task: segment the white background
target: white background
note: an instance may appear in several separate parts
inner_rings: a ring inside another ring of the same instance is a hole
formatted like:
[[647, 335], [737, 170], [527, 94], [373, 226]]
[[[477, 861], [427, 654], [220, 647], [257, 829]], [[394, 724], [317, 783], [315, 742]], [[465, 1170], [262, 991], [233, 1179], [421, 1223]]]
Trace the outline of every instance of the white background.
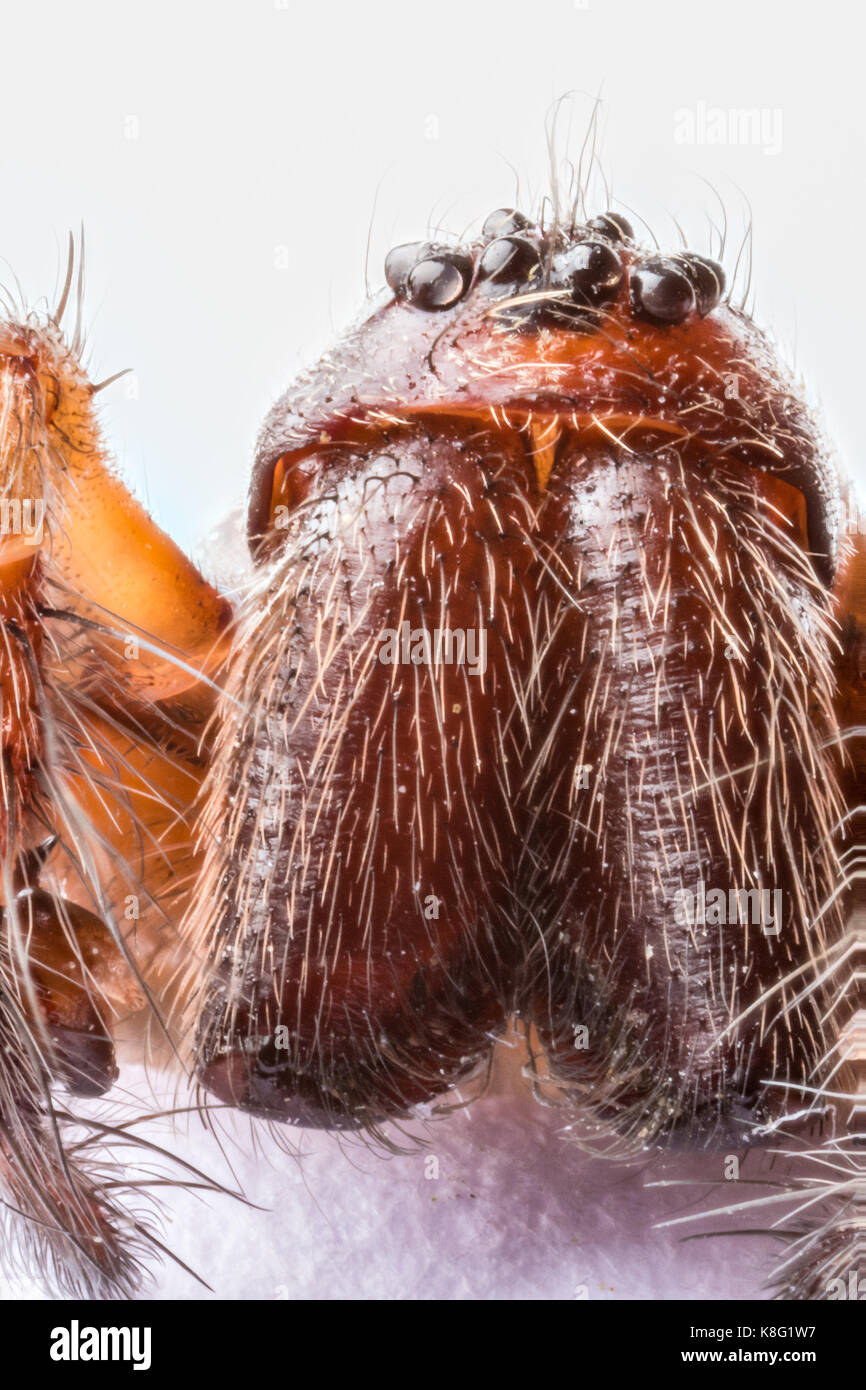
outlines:
[[[864, 143], [862, 34], [856, 9], [843, 1], [729, 0], [722, 6], [687, 0], [532, 0], [323, 3], [319, 0], [169, 0], [15, 4], [4, 0], [0, 253], [32, 302], [55, 295], [66, 232], [84, 222], [87, 239], [87, 322], [95, 377], [132, 365], [136, 375], [105, 392], [105, 424], [122, 473], [183, 545], [193, 547], [244, 488], [256, 427], [273, 398], [363, 303], [368, 235], [370, 286], [378, 287], [385, 250], [440, 223], [456, 234], [514, 195], [516, 169], [526, 207], [549, 187], [544, 123], [556, 98], [575, 90], [559, 122], [560, 144], [576, 155], [596, 96], [604, 98], [599, 124], [601, 162], [617, 198], [646, 217], [663, 245], [677, 246], [676, 217], [699, 250], [715, 249], [708, 226], [722, 199], [729, 218], [728, 271], [747, 221], [754, 222], [754, 306], [803, 376], [849, 473], [862, 472]], [[750, 1294], [759, 1278], [759, 1247], [706, 1243], [680, 1248], [649, 1230], [652, 1205], [637, 1176], [585, 1164], [557, 1138], [557, 1119], [514, 1092], [440, 1124], [433, 1146], [443, 1163], [436, 1203], [418, 1160], [347, 1156], [321, 1135], [305, 1140], [306, 1160], [246, 1161], [243, 1180], [271, 1215], [179, 1205], [171, 1239], [224, 1296], [324, 1295], [569, 1297], [583, 1283], [594, 1297]], [[696, 112], [708, 108], [756, 108], [781, 125], [781, 145], [678, 143], [683, 110]], [[159, 1288], [168, 1294], [195, 1295], [191, 1281], [171, 1274]]]

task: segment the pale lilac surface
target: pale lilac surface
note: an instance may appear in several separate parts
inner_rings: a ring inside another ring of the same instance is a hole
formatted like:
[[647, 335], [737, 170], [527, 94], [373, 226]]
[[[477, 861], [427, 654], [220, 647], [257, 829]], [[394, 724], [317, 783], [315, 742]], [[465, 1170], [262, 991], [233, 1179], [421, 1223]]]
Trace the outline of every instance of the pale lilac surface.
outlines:
[[[237, 1145], [224, 1148], [247, 1197], [265, 1210], [247, 1209], [226, 1198], [174, 1197], [168, 1243], [211, 1284], [215, 1296], [236, 1299], [694, 1299], [762, 1296], [762, 1283], [778, 1246], [766, 1237], [729, 1237], [684, 1241], [682, 1229], [657, 1230], [658, 1220], [692, 1211], [707, 1193], [713, 1207], [755, 1195], [743, 1182], [712, 1186], [722, 1177], [722, 1156], [706, 1155], [627, 1165], [588, 1157], [562, 1136], [567, 1117], [532, 1100], [527, 1083], [499, 1075], [490, 1092], [470, 1107], [415, 1129], [425, 1137], [417, 1153], [390, 1156], [319, 1133], [293, 1131], [300, 1157], [280, 1153], [261, 1127], [239, 1117], [222, 1127]], [[226, 1174], [217, 1146], [194, 1124], [176, 1152], [214, 1173]], [[194, 1298], [211, 1296], [180, 1270], [166, 1266], [150, 1292], [159, 1297]], [[666, 1178], [682, 1180], [684, 1185], [660, 1190], [646, 1184]], [[689, 1232], [731, 1224], [718, 1218], [688, 1228]], [[438, 1161], [439, 1178], [426, 1178], [431, 1155]], [[254, 1154], [253, 1132], [262, 1146]]]

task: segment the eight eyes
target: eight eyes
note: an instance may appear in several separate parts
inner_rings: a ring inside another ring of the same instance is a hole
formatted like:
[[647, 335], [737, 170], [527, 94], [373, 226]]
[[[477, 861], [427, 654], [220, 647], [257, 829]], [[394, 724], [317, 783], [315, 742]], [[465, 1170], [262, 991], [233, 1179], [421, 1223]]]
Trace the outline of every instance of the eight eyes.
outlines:
[[702, 318], [719, 304], [725, 287], [725, 273], [717, 262], [692, 252], [628, 259], [623, 252], [633, 238], [633, 228], [621, 214], [608, 211], [590, 220], [569, 245], [557, 247], [519, 211], [502, 207], [489, 215], [482, 229], [483, 245], [463, 252], [420, 241], [394, 247], [385, 261], [385, 277], [394, 294], [422, 311], [439, 311], [455, 307], [474, 285], [493, 287], [509, 297], [503, 317], [513, 324], [569, 323], [584, 328], [599, 322], [599, 310], [615, 301], [627, 276], [631, 307], [636, 316], [660, 325], [679, 324], [696, 313]]

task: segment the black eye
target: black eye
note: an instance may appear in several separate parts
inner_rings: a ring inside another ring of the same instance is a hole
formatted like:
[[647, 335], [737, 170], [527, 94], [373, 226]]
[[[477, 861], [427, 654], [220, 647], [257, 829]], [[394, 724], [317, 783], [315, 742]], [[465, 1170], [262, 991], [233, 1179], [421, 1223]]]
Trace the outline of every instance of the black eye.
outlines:
[[493, 238], [504, 237], [528, 228], [531, 224], [528, 218], [516, 210], [507, 208], [502, 208], [494, 211], [487, 218], [482, 229], [482, 235], [486, 238]]
[[726, 280], [724, 270], [718, 262], [692, 252], [687, 252], [676, 258], [692, 284], [695, 291], [698, 313], [703, 317], [716, 307], [724, 292]]
[[533, 272], [539, 270], [541, 265], [541, 255], [537, 244], [527, 236], [509, 235], [496, 238], [486, 247], [479, 261], [479, 276], [496, 283], [508, 283], [523, 282], [529, 279]]
[[590, 220], [587, 225], [589, 230], [604, 236], [611, 240], [618, 241], [632, 240], [634, 235], [632, 226], [622, 214], [609, 210], [604, 213]]
[[616, 296], [624, 276], [623, 266], [615, 250], [604, 241], [588, 240], [578, 243], [569, 250], [557, 268], [557, 278], [563, 278], [570, 285], [576, 304], [594, 307], [608, 302]]
[[410, 272], [407, 283], [407, 296], [414, 305], [425, 310], [440, 310], [452, 307], [463, 296], [471, 280], [472, 266], [468, 258], [455, 253], [438, 253], [418, 262]]
[[633, 267], [630, 276], [630, 290], [633, 309], [637, 314], [659, 323], [680, 323], [696, 309], [696, 294], [691, 280], [677, 261], [663, 257], [654, 257]]
[[388, 285], [397, 295], [405, 294], [408, 279], [412, 268], [430, 252], [429, 243], [415, 242], [398, 245], [389, 252], [385, 261], [385, 277]]

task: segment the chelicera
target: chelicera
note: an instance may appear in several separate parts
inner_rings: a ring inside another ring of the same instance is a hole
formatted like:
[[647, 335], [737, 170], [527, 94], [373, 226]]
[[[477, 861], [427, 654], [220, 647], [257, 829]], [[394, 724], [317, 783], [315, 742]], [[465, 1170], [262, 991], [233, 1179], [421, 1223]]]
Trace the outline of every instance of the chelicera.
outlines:
[[[395, 247], [384, 264], [387, 288], [359, 323], [276, 403], [261, 431], [251, 478], [247, 532], [257, 575], [236, 605], [214, 590], [126, 493], [107, 464], [78, 350], [53, 319], [10, 321], [2, 336], [3, 498], [43, 503], [42, 537], [4, 534], [0, 558], [4, 891], [0, 1153], [5, 1181], [37, 1247], [75, 1287], [130, 1288], [135, 1264], [114, 1197], [51, 1143], [54, 1086], [90, 1094], [113, 1082], [112, 1013], [158, 1009], [205, 1093], [281, 1124], [371, 1132], [483, 1074], [495, 1039], [518, 1017], [532, 1034], [537, 1078], [572, 1113], [580, 1138], [636, 1153], [654, 1145], [720, 1146], [778, 1131], [788, 1113], [824, 1119], [831, 1091], [839, 1121], [831, 1160], [859, 1182], [864, 1058], [847, 837], [862, 800], [862, 545], [845, 539], [839, 480], [813, 418], [754, 323], [727, 302], [722, 265], [692, 251], [645, 251], [619, 211], [550, 225], [503, 207], [463, 246], [424, 241]], [[855, 1260], [863, 1228], [841, 1200], [796, 1242], [787, 1287], [801, 1292]], [[44, 1174], [39, 1194], [22, 1177], [26, 1155]]]

